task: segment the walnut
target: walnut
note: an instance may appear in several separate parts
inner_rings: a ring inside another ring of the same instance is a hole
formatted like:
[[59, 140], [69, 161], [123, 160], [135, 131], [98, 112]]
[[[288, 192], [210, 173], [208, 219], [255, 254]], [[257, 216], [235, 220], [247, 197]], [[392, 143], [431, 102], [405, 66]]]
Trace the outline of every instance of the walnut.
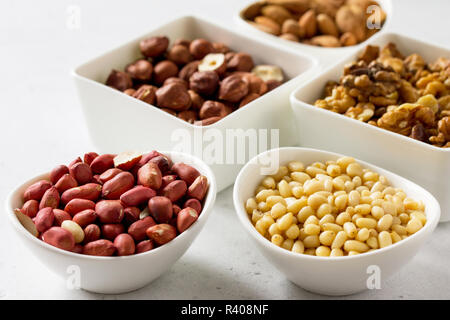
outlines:
[[423, 58], [419, 55], [414, 53], [405, 58], [405, 60], [404, 61], [406, 70], [413, 73], [417, 72], [418, 70], [422, 70], [425, 66], [426, 64]]
[[443, 134], [444, 138], [448, 141], [450, 141], [450, 117], [447, 116], [447, 117], [442, 118], [438, 123], [438, 129], [441, 134]]
[[425, 127], [431, 127], [435, 124], [435, 119], [434, 114], [431, 108], [416, 104], [403, 104], [391, 110], [389, 110], [377, 121], [377, 125], [382, 128], [398, 133], [409, 136], [411, 134], [412, 128], [415, 124], [421, 123]]
[[349, 95], [348, 91], [349, 90], [342, 86], [339, 86], [334, 89], [333, 88], [332, 95], [329, 97], [325, 98], [325, 101], [329, 107], [325, 109], [327, 109], [340, 113], [345, 113], [348, 109], [348, 108], [352, 107], [356, 105], [356, 101]]
[[413, 103], [416, 102], [419, 97], [419, 93], [418, 92], [413, 86], [411, 83], [405, 80], [401, 80], [399, 89], [399, 93], [402, 100], [409, 103]]
[[359, 59], [365, 61], [363, 62], [369, 63], [372, 61], [377, 59], [379, 55], [380, 51], [380, 48], [377, 46], [373, 46], [369, 45], [367, 46], [366, 46], [363, 52], [359, 58]]
[[429, 65], [429, 69], [433, 71], [434, 72], [436, 72], [444, 70], [450, 67], [450, 59], [442, 57], [438, 59], [433, 63]]
[[373, 117], [374, 113], [375, 107], [372, 103], [359, 103], [354, 107], [350, 107], [345, 113], [345, 115], [351, 118], [361, 121], [366, 122]]

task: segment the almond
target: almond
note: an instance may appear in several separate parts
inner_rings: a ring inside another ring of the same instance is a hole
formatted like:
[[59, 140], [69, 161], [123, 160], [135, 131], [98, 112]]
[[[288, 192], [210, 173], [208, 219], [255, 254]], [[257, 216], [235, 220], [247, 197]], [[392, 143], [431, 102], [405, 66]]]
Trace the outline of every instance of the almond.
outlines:
[[364, 12], [360, 7], [356, 6], [351, 6], [345, 5], [338, 10], [336, 14], [336, 22], [337, 26], [342, 33], [348, 32], [352, 32], [356, 37], [359, 42], [365, 39], [365, 31], [366, 33], [365, 24], [365, 17]]
[[330, 35], [335, 37], [339, 37], [339, 32], [337, 27], [333, 19], [327, 15], [322, 13], [317, 16], [317, 20], [319, 31], [324, 35]]
[[281, 6], [277, 5], [268, 5], [266, 6], [265, 6], [261, 9], [262, 15], [267, 17], [271, 19], [280, 25], [282, 25], [287, 19], [291, 19], [292, 17], [291, 13], [285, 8]]
[[340, 40], [342, 46], [351, 46], [356, 45], [358, 41], [357, 40], [355, 35], [351, 32], [345, 32], [345, 33], [341, 35]]
[[281, 28], [279, 24], [273, 20], [267, 17], [263, 16], [259, 16], [255, 18], [256, 25], [257, 24], [263, 26], [267, 31], [268, 32], [274, 35], [279, 35], [281, 31]]
[[249, 20], [253, 20], [256, 16], [260, 15], [262, 7], [264, 6], [264, 3], [262, 2], [257, 2], [252, 4], [251, 4], [242, 11], [241, 16], [245, 19]]
[[341, 46], [338, 38], [334, 36], [328, 35], [319, 35], [321, 36], [316, 36], [312, 38], [311, 39], [312, 44], [317, 46], [326, 47], [339, 47]]
[[305, 30], [305, 35], [308, 39], [309, 38], [315, 35], [317, 31], [317, 21], [316, 16], [314, 10], [310, 9], [312, 10], [308, 10], [305, 14], [303, 14], [299, 20], [299, 24], [302, 29]]

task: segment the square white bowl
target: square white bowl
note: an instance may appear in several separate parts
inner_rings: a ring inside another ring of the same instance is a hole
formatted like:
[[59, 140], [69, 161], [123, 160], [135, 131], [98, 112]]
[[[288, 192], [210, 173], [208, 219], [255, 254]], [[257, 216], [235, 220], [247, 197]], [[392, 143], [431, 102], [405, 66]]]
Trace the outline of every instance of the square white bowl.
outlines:
[[[78, 92], [91, 138], [99, 151], [117, 152], [121, 150], [145, 150], [150, 149], [177, 150], [195, 154], [206, 161], [200, 151], [212, 143], [205, 140], [195, 147], [180, 149], [180, 141], [171, 135], [178, 129], [184, 129], [182, 136], [194, 142], [194, 128], [199, 133], [200, 128], [181, 120], [157, 108], [109, 87], [104, 84], [109, 73], [113, 69], [121, 70], [130, 62], [140, 57], [138, 42], [144, 38], [157, 35], [167, 35], [172, 42], [178, 38], [192, 39], [198, 37], [209, 39], [227, 44], [233, 50], [246, 52], [252, 55], [256, 64], [273, 64], [281, 67], [289, 81], [217, 122], [204, 128], [217, 129], [223, 138], [227, 129], [279, 129], [279, 146], [295, 145], [297, 143], [295, 126], [289, 100], [289, 94], [300, 84], [317, 72], [318, 68], [316, 60], [289, 49], [276, 48], [243, 34], [197, 17], [184, 16], [170, 22], [115, 49], [109, 51], [101, 56], [91, 60], [74, 69], [72, 73]], [[212, 163], [208, 162], [216, 176], [219, 191], [233, 183], [243, 163], [228, 164]], [[226, 141], [223, 140], [223, 154], [227, 153]], [[259, 150], [260, 153], [272, 147], [267, 147]], [[248, 147], [236, 151], [244, 152]]]
[[[396, 173], [420, 185], [432, 193], [440, 203], [442, 211], [441, 221], [450, 221], [450, 148], [440, 148], [350, 118], [346, 116], [313, 106], [315, 100], [321, 98], [326, 82], [330, 80], [338, 80], [343, 72], [345, 64], [355, 60], [362, 50], [359, 50], [298, 89], [291, 94], [291, 104], [297, 123], [299, 143], [300, 146], [327, 150], [350, 155], [374, 164]], [[434, 45], [393, 33], [386, 33], [369, 42], [369, 44], [383, 46], [389, 42], [395, 43], [404, 55], [415, 53], [419, 54], [429, 63], [442, 56], [450, 58], [450, 50]]]
[[281, 47], [288, 47], [300, 52], [306, 53], [318, 58], [321, 65], [330, 65], [341, 59], [345, 55], [355, 51], [363, 47], [375, 37], [375, 38], [389, 30], [393, 15], [393, 7], [392, 0], [376, 0], [385, 12], [386, 12], [387, 16], [382, 28], [374, 35], [365, 41], [353, 46], [334, 48], [328, 48], [304, 44], [283, 39], [277, 36], [261, 31], [250, 24], [243, 18], [242, 14], [245, 8], [252, 3], [258, 2], [256, 0], [246, 1], [247, 4], [241, 8], [241, 9], [235, 17], [237, 23], [241, 29], [251, 33], [260, 38], [271, 42], [274, 46]]

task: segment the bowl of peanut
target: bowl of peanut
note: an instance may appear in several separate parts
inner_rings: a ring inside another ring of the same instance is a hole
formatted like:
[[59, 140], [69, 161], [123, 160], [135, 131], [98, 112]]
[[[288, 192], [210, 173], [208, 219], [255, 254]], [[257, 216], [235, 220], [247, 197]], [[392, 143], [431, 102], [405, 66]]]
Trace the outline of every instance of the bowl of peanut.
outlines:
[[300, 146], [321, 149], [348, 154], [387, 169], [415, 182], [430, 191], [438, 200], [442, 209], [441, 221], [450, 221], [450, 200], [448, 196], [450, 185], [450, 50], [434, 45], [393, 33], [388, 33], [370, 41], [369, 45], [359, 50], [292, 93], [291, 104], [296, 120]]
[[37, 259], [62, 278], [73, 288], [79, 288], [98, 293], [115, 294], [135, 290], [148, 284], [165, 272], [184, 254], [202, 229], [212, 210], [216, 194], [215, 178], [208, 166], [193, 156], [177, 152], [162, 152], [152, 151], [148, 153], [128, 152], [117, 154], [98, 154], [94, 152], [85, 153], [83, 160], [79, 157], [67, 165], [58, 165], [49, 172], [34, 178], [17, 187], [10, 195], [6, 203], [6, 207], [9, 219], [17, 236]]
[[290, 280], [306, 290], [327, 295], [348, 295], [367, 289], [378, 287], [380, 283], [396, 272], [416, 254], [420, 247], [431, 234], [439, 222], [440, 208], [436, 199], [425, 189], [397, 175], [368, 163], [335, 153], [305, 148], [289, 147], [270, 150], [255, 157], [241, 170], [234, 187], [234, 203], [239, 219], [250, 236], [265, 257]]

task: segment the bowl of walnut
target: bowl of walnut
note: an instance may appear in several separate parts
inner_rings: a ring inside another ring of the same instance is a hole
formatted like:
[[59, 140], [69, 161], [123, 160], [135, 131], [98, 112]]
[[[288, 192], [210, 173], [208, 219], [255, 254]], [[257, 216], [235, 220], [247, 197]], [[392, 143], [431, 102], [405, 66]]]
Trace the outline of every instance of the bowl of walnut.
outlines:
[[373, 163], [403, 176], [419, 184], [431, 192], [439, 200], [442, 210], [441, 221], [450, 221], [450, 199], [448, 195], [450, 188], [450, 109], [450, 50], [393, 33], [386, 33], [371, 41], [368, 45], [298, 89], [291, 96], [291, 103], [296, 119], [300, 146], [319, 148], [348, 154]]

